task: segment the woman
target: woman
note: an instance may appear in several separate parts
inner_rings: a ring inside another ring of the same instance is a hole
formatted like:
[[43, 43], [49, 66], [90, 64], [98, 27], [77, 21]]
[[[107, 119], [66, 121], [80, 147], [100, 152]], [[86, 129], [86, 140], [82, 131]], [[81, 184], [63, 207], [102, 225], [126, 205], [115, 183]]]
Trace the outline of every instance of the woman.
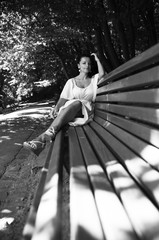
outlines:
[[97, 64], [98, 69], [98, 73], [92, 77], [88, 77], [91, 71], [91, 61], [89, 56], [85, 55], [81, 56], [78, 65], [79, 71], [79, 75], [75, 77], [68, 80], [65, 85], [63, 89], [59, 99], [54, 109], [52, 109], [51, 114], [54, 118], [53, 122], [47, 130], [39, 136], [31, 141], [27, 142], [24, 142], [23, 146], [27, 149], [33, 152], [34, 154], [39, 155], [40, 153], [45, 147], [47, 141], [53, 141], [55, 137], [57, 132], [66, 124], [74, 126], [83, 125], [87, 123], [92, 120], [93, 116], [93, 107], [92, 102], [95, 101], [97, 86], [98, 81], [104, 76], [104, 71], [103, 67], [95, 53], [90, 54], [93, 55]]

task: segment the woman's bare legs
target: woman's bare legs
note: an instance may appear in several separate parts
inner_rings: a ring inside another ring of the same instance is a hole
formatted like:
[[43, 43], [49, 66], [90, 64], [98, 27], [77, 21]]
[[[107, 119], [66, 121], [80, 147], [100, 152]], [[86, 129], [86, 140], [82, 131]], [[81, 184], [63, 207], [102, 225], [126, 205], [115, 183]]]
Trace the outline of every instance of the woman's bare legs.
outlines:
[[23, 145], [24, 147], [38, 156], [45, 147], [46, 142], [54, 139], [57, 132], [66, 124], [74, 119], [79, 111], [81, 110], [82, 106], [81, 102], [77, 100], [71, 104], [66, 108], [61, 111], [60, 113], [54, 120], [48, 129], [43, 133], [31, 141], [27, 142], [24, 142]]
[[71, 104], [66, 108], [61, 111], [59, 115], [55, 118], [49, 128], [43, 133], [35, 139], [35, 140], [43, 142], [50, 141], [59, 130], [65, 125], [69, 122], [73, 120], [76, 117], [77, 113], [81, 110], [82, 106], [81, 102], [77, 100]]

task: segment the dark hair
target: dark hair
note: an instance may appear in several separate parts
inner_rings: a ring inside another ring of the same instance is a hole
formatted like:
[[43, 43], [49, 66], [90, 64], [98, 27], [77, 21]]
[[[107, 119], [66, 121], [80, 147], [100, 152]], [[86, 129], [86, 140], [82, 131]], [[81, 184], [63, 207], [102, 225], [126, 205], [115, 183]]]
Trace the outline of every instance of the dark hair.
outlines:
[[80, 62], [83, 57], [85, 57], [90, 58], [91, 61], [91, 58], [90, 54], [86, 53], [82, 53], [81, 55], [77, 56], [76, 60], [78, 65], [79, 61]]
[[98, 71], [96, 62], [94, 58], [94, 56], [92, 56], [88, 53], [83, 53], [79, 55], [80, 56], [77, 56], [76, 60], [78, 65], [83, 57], [87, 57], [90, 58], [91, 64], [91, 72], [89, 74], [90, 77], [97, 73]]

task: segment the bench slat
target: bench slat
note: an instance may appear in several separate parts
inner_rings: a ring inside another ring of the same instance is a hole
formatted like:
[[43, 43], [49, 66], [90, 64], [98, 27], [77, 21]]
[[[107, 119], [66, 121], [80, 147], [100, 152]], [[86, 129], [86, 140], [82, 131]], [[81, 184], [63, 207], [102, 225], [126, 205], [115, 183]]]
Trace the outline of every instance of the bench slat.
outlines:
[[[144, 195], [142, 191], [127, 172], [125, 170], [121, 164], [118, 158], [113, 158], [113, 161], [107, 162], [107, 158], [102, 154], [105, 152], [99, 152], [96, 148], [96, 152], [101, 160], [105, 163], [106, 170], [110, 179], [113, 183], [117, 194], [121, 197], [122, 202], [128, 214], [130, 220], [139, 237], [142, 239], [155, 239], [158, 233], [153, 230], [156, 230], [156, 225], [159, 220], [158, 211], [148, 198]], [[110, 143], [111, 141], [105, 133], [101, 127], [97, 127], [93, 122], [90, 124], [95, 132], [94, 136], [89, 130], [86, 126], [85, 129], [87, 131], [87, 135], [89, 135], [89, 139], [95, 148], [97, 143], [94, 139], [96, 134], [101, 135], [102, 137], [102, 133], [106, 142]], [[153, 214], [154, 212], [155, 219], [153, 219]], [[114, 154], [114, 147], [112, 151]], [[146, 207], [147, 211], [144, 211]], [[101, 144], [101, 141], [98, 143]], [[117, 217], [116, 215], [113, 217]], [[149, 234], [149, 236], [145, 235]]]
[[[93, 150], [86, 137], [82, 128], [76, 128], [78, 137], [85, 161], [90, 179], [92, 185], [97, 206], [99, 214], [105, 235], [106, 239], [117, 240], [115, 239], [122, 240], [133, 240], [137, 239], [135, 234], [130, 223], [126, 213], [123, 207], [115, 193], [114, 194], [113, 188], [107, 178], [105, 172], [98, 161], [96, 156], [93, 151]], [[97, 142], [99, 147], [98, 152], [100, 150], [110, 156], [108, 149], [106, 149], [104, 144], [101, 144], [100, 139], [95, 135], [91, 133], [91, 137], [96, 140], [96, 144]], [[113, 211], [116, 215], [115, 218], [113, 213], [112, 215]], [[111, 160], [114, 160], [114, 157], [112, 156]], [[88, 129], [88, 125], [86, 128]]]
[[133, 135], [134, 135], [155, 146], [158, 148], [159, 148], [159, 130], [156, 129], [151, 126], [150, 126], [135, 122], [129, 119], [126, 119], [122, 117], [113, 115], [109, 113], [101, 112], [103, 111], [97, 111], [96, 109], [96, 114], [95, 119], [99, 117], [100, 117], [106, 120], [105, 125], [109, 124], [109, 122], [110, 122], [124, 129]]
[[158, 159], [159, 153], [159, 149], [138, 138], [135, 136], [116, 126], [110, 122], [108, 122], [102, 119], [96, 117], [95, 120], [108, 131], [112, 134], [117, 138], [120, 138], [122, 142], [126, 145], [138, 155], [139, 155], [144, 159], [157, 170], [159, 169], [159, 157]]
[[118, 114], [125, 117], [131, 118], [137, 120], [141, 122], [149, 123], [157, 125], [159, 124], [159, 109], [155, 109], [143, 107], [138, 107], [122, 105], [108, 104], [104, 104], [98, 103], [95, 105], [96, 109], [97, 109], [112, 113]]
[[[118, 139], [110, 133], [100, 126], [97, 123], [93, 122], [92, 124], [91, 122], [91, 127], [96, 131], [98, 131], [98, 135], [99, 133], [103, 140], [103, 141], [107, 142], [107, 143], [111, 149], [117, 157], [122, 165], [125, 167], [138, 183], [143, 190], [145, 191], [148, 196], [157, 207], [159, 206], [159, 195], [156, 184], [158, 181], [159, 173], [154, 170], [141, 158], [132, 151], [124, 144]], [[150, 181], [147, 181], [147, 176], [151, 176]], [[143, 173], [144, 170], [145, 176]]]
[[146, 86], [158, 85], [159, 83], [158, 78], [159, 80], [159, 66], [157, 66], [150, 69], [149, 69], [131, 76], [131, 75], [127, 77], [122, 79], [115, 82], [110, 83], [98, 88], [97, 93], [98, 94], [104, 94], [117, 91], [124, 91], [129, 89], [133, 90], [134, 89], [140, 89]]
[[[135, 229], [138, 235], [144, 240], [156, 240], [158, 237], [159, 233], [159, 229], [157, 229], [157, 225], [159, 224], [159, 217], [158, 210], [154, 208], [154, 207], [148, 199], [148, 198], [144, 196], [142, 192], [124, 169], [125, 168], [122, 168], [120, 164], [115, 164], [117, 165], [112, 165], [108, 166], [107, 170], [109, 174], [113, 181], [116, 190], [119, 195], [120, 196], [126, 210]], [[129, 185], [126, 183], [129, 182]]]
[[49, 170], [47, 176], [46, 182], [40, 204], [38, 209], [35, 226], [35, 230], [33, 235], [32, 240], [47, 240], [62, 239], [62, 230], [61, 232], [62, 226], [61, 216], [62, 194], [62, 161], [63, 153], [62, 155], [63, 139], [63, 133], [61, 130], [57, 135], [54, 143], [54, 147], [52, 153], [49, 166]]
[[130, 60], [120, 66], [107, 75], [105, 78], [101, 79], [100, 84], [101, 85], [103, 85], [107, 83], [108, 82], [113, 81], [120, 78], [127, 76], [125, 75], [130, 75], [137, 71], [142, 71], [143, 68], [150, 67], [151, 65], [159, 63], [159, 44], [156, 44], [156, 45], [147, 50]]
[[27, 217], [26, 223], [24, 227], [22, 235], [23, 235], [23, 238], [28, 240], [31, 239], [34, 232], [35, 226], [36, 217], [38, 208], [40, 203], [41, 197], [43, 193], [44, 188], [47, 175], [48, 168], [52, 151], [53, 149], [53, 143], [52, 143], [49, 149], [49, 151], [47, 155], [46, 162], [45, 160], [44, 168], [42, 168], [42, 171], [40, 181], [37, 188], [33, 201], [32, 205], [30, 209], [29, 213]]
[[108, 102], [113, 102], [124, 103], [130, 104], [130, 103], [134, 105], [145, 104], [146, 106], [154, 104], [153, 105], [154, 108], [156, 104], [159, 104], [159, 89], [150, 89], [148, 90], [144, 90], [128, 92], [121, 93], [117, 93], [100, 96], [97, 97], [96, 102], [102, 102], [105, 104], [110, 103]]
[[68, 132], [69, 136], [69, 141], [70, 163], [70, 219], [71, 239], [74, 240], [90, 240], [94, 239], [98, 240], [102, 239], [104, 240], [104, 236], [98, 215], [97, 210], [92, 191], [91, 192], [87, 171], [84, 163], [82, 154], [77, 137], [74, 127], [70, 127]]

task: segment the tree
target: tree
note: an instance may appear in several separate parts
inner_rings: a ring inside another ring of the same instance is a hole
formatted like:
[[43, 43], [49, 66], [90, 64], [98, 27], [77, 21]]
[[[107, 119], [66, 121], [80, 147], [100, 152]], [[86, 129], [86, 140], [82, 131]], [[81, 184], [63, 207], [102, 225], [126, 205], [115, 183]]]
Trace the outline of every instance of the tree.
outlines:
[[77, 74], [77, 65], [76, 58], [83, 52], [90, 53], [96, 51], [98, 54], [107, 72], [112, 70], [157, 42], [157, 33], [156, 29], [159, 10], [159, 4], [152, 0], [82, 0], [76, 0], [72, 1], [66, 0], [30, 0], [26, 1], [22, 0], [13, 0], [9, 1], [1, 1], [0, 5], [2, 10], [0, 36], [0, 41], [2, 44], [0, 60], [1, 69], [6, 69], [9, 73], [5, 80], [3, 85], [9, 83], [15, 96], [24, 93], [29, 95], [35, 88], [35, 83], [41, 81], [48, 80], [52, 87], [56, 85], [61, 89], [67, 79]]

